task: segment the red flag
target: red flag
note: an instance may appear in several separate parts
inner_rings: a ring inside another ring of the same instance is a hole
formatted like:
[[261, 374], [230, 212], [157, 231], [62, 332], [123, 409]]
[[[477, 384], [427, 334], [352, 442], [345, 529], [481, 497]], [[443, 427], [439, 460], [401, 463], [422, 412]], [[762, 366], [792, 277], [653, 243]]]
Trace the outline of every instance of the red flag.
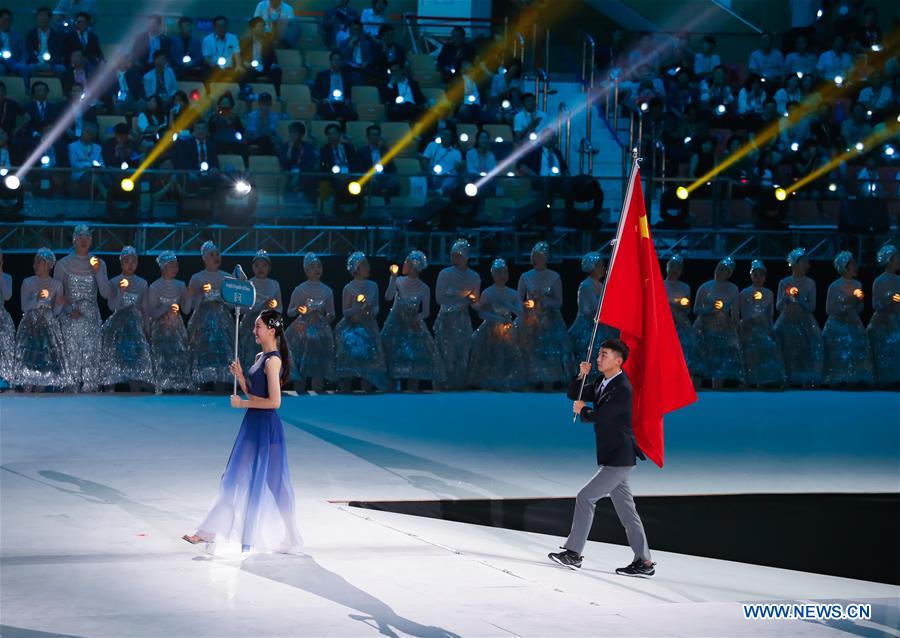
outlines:
[[603, 297], [600, 318], [601, 322], [619, 329], [623, 340], [629, 346], [630, 354], [624, 366], [633, 386], [633, 427], [637, 442], [643, 452], [661, 468], [664, 460], [664, 440], [663, 415], [694, 402], [697, 398], [687, 367], [669, 306], [656, 251], [651, 238], [638, 167], [636, 162], [630, 179]]

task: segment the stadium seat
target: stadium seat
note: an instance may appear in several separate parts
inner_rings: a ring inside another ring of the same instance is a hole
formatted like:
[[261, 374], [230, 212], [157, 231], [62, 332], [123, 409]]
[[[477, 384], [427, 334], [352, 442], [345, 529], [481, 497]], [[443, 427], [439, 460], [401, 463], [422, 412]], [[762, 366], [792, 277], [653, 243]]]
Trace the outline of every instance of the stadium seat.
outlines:
[[463, 155], [465, 154], [465, 150], [474, 146], [478, 132], [478, 128], [477, 125], [471, 124], [457, 124], [457, 130], [459, 146], [463, 149]]
[[[385, 122], [381, 124], [383, 137], [388, 147], [392, 147], [398, 142], [410, 133], [410, 128], [408, 123], [404, 122]], [[398, 153], [402, 156], [415, 156], [417, 152], [415, 143], [409, 143]]]
[[311, 120], [307, 127], [307, 138], [310, 138], [309, 141], [318, 147], [323, 146], [326, 142], [325, 128], [332, 123], [340, 125], [340, 122], [325, 120]]
[[281, 193], [283, 182], [283, 175], [279, 161], [276, 156], [264, 156], [253, 156], [249, 158], [252, 180], [257, 191], [258, 203], [263, 204], [275, 204], [281, 202]]
[[281, 97], [285, 105], [284, 111], [290, 118], [298, 120], [307, 120], [315, 117], [316, 111], [316, 107], [312, 100], [309, 87], [303, 84], [283, 84], [281, 88]]
[[302, 57], [299, 51], [292, 49], [276, 49], [276, 59], [283, 72], [283, 83], [296, 83], [301, 82], [306, 79], [307, 75], [306, 69], [304, 66]]
[[190, 100], [192, 100], [192, 94], [195, 90], [197, 95], [202, 99], [206, 94], [206, 90], [204, 85], [202, 82], [192, 81], [179, 81], [178, 83], [179, 89], [185, 92]]
[[[254, 94], [258, 96], [263, 93], [268, 93], [273, 99], [273, 105], [276, 98], [276, 94], [277, 95], [274, 84], [270, 83], [262, 82], [256, 82], [249, 84], [252, 88]], [[256, 102], [254, 100], [254, 105]]]
[[5, 85], [7, 92], [7, 97], [21, 103], [29, 101], [30, 97], [24, 83], [22, 78], [14, 76], [1, 76], [0, 81]]
[[398, 175], [419, 175], [423, 174], [420, 162], [416, 159], [399, 157], [392, 160], [396, 167]]
[[441, 86], [441, 77], [436, 67], [436, 58], [428, 54], [414, 54], [409, 54], [409, 58], [412, 71], [412, 77], [418, 81], [422, 87], [426, 87], [433, 88]]
[[381, 121], [385, 118], [385, 109], [381, 102], [381, 98], [378, 89], [373, 86], [355, 86], [353, 89], [353, 101], [356, 107], [359, 119], [370, 122]]
[[487, 124], [482, 128], [490, 133], [492, 142], [495, 143], [510, 143], [513, 139], [513, 133], [511, 128], [509, 125], [501, 124]]
[[429, 106], [436, 104], [442, 100], [443, 100], [445, 96], [443, 88], [436, 88], [432, 87], [430, 88], [421, 88], [423, 94], [426, 98]]
[[330, 64], [330, 51], [324, 50], [307, 50], [304, 55], [304, 60], [310, 77], [314, 77], [318, 73], [329, 68]]
[[100, 141], [102, 141], [114, 136], [113, 128], [116, 124], [123, 123], [127, 124], [127, 120], [125, 116], [113, 115], [99, 115], [97, 118], [97, 122], [99, 133]]
[[356, 147], [364, 145], [367, 139], [366, 132], [367, 127], [374, 123], [370, 121], [351, 121], [346, 123], [345, 129], [346, 135], [351, 143]]
[[220, 170], [225, 171], [245, 171], [246, 169], [244, 159], [241, 155], [233, 154], [222, 154], [218, 156]]

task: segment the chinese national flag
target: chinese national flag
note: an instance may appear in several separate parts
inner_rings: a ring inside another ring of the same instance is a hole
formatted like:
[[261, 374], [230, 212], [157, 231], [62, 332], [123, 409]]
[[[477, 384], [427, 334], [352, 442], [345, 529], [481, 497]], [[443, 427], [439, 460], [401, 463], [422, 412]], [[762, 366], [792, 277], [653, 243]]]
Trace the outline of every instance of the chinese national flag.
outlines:
[[651, 238], [638, 167], [636, 163], [630, 180], [609, 272], [606, 282], [599, 321], [621, 330], [621, 337], [629, 347], [630, 353], [624, 367], [633, 385], [633, 427], [637, 442], [642, 451], [659, 466], [663, 467], [664, 455], [663, 415], [694, 402], [697, 398], [685, 361], [669, 306], [656, 251]]

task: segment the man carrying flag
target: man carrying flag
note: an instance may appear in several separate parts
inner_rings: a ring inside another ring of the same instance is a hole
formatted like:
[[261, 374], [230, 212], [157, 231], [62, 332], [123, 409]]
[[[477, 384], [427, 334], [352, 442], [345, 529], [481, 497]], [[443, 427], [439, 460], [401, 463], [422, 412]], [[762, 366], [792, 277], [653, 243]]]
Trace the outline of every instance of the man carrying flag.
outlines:
[[[652, 577], [655, 572], [643, 526], [634, 504], [628, 480], [638, 457], [644, 459], [645, 455], [662, 468], [664, 456], [663, 415], [696, 401], [696, 396], [672, 319], [655, 249], [651, 239], [637, 161], [635, 161], [619, 223], [607, 280], [595, 321], [620, 329], [621, 339], [603, 341], [597, 360], [599, 375], [593, 386], [585, 387], [585, 380], [591, 368], [590, 362], [581, 362], [579, 377], [570, 384], [568, 397], [574, 400], [573, 412], [594, 425], [599, 470], [577, 495], [572, 528], [561, 552], [548, 554], [550, 559], [572, 570], [582, 565], [582, 553], [592, 524], [597, 501], [609, 494], [634, 554], [634, 562], [615, 571], [625, 576]], [[587, 407], [585, 401], [593, 401], [593, 408]]]

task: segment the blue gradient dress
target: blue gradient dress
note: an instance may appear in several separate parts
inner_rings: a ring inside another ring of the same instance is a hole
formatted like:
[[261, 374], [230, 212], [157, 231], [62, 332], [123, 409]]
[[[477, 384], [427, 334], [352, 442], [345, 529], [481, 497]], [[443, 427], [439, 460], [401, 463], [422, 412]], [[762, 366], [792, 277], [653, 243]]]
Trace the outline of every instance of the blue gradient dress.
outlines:
[[[207, 541], [228, 542], [240, 542], [244, 549], [297, 553], [302, 549], [302, 540], [295, 518], [295, 499], [287, 459], [283, 425], [275, 409], [250, 408], [246, 412], [230, 457], [220, 482], [218, 494], [206, 518], [198, 528], [197, 535]], [[268, 399], [268, 386], [264, 365], [270, 357], [279, 356], [277, 352], [267, 352], [258, 357], [246, 376], [250, 395]]]

